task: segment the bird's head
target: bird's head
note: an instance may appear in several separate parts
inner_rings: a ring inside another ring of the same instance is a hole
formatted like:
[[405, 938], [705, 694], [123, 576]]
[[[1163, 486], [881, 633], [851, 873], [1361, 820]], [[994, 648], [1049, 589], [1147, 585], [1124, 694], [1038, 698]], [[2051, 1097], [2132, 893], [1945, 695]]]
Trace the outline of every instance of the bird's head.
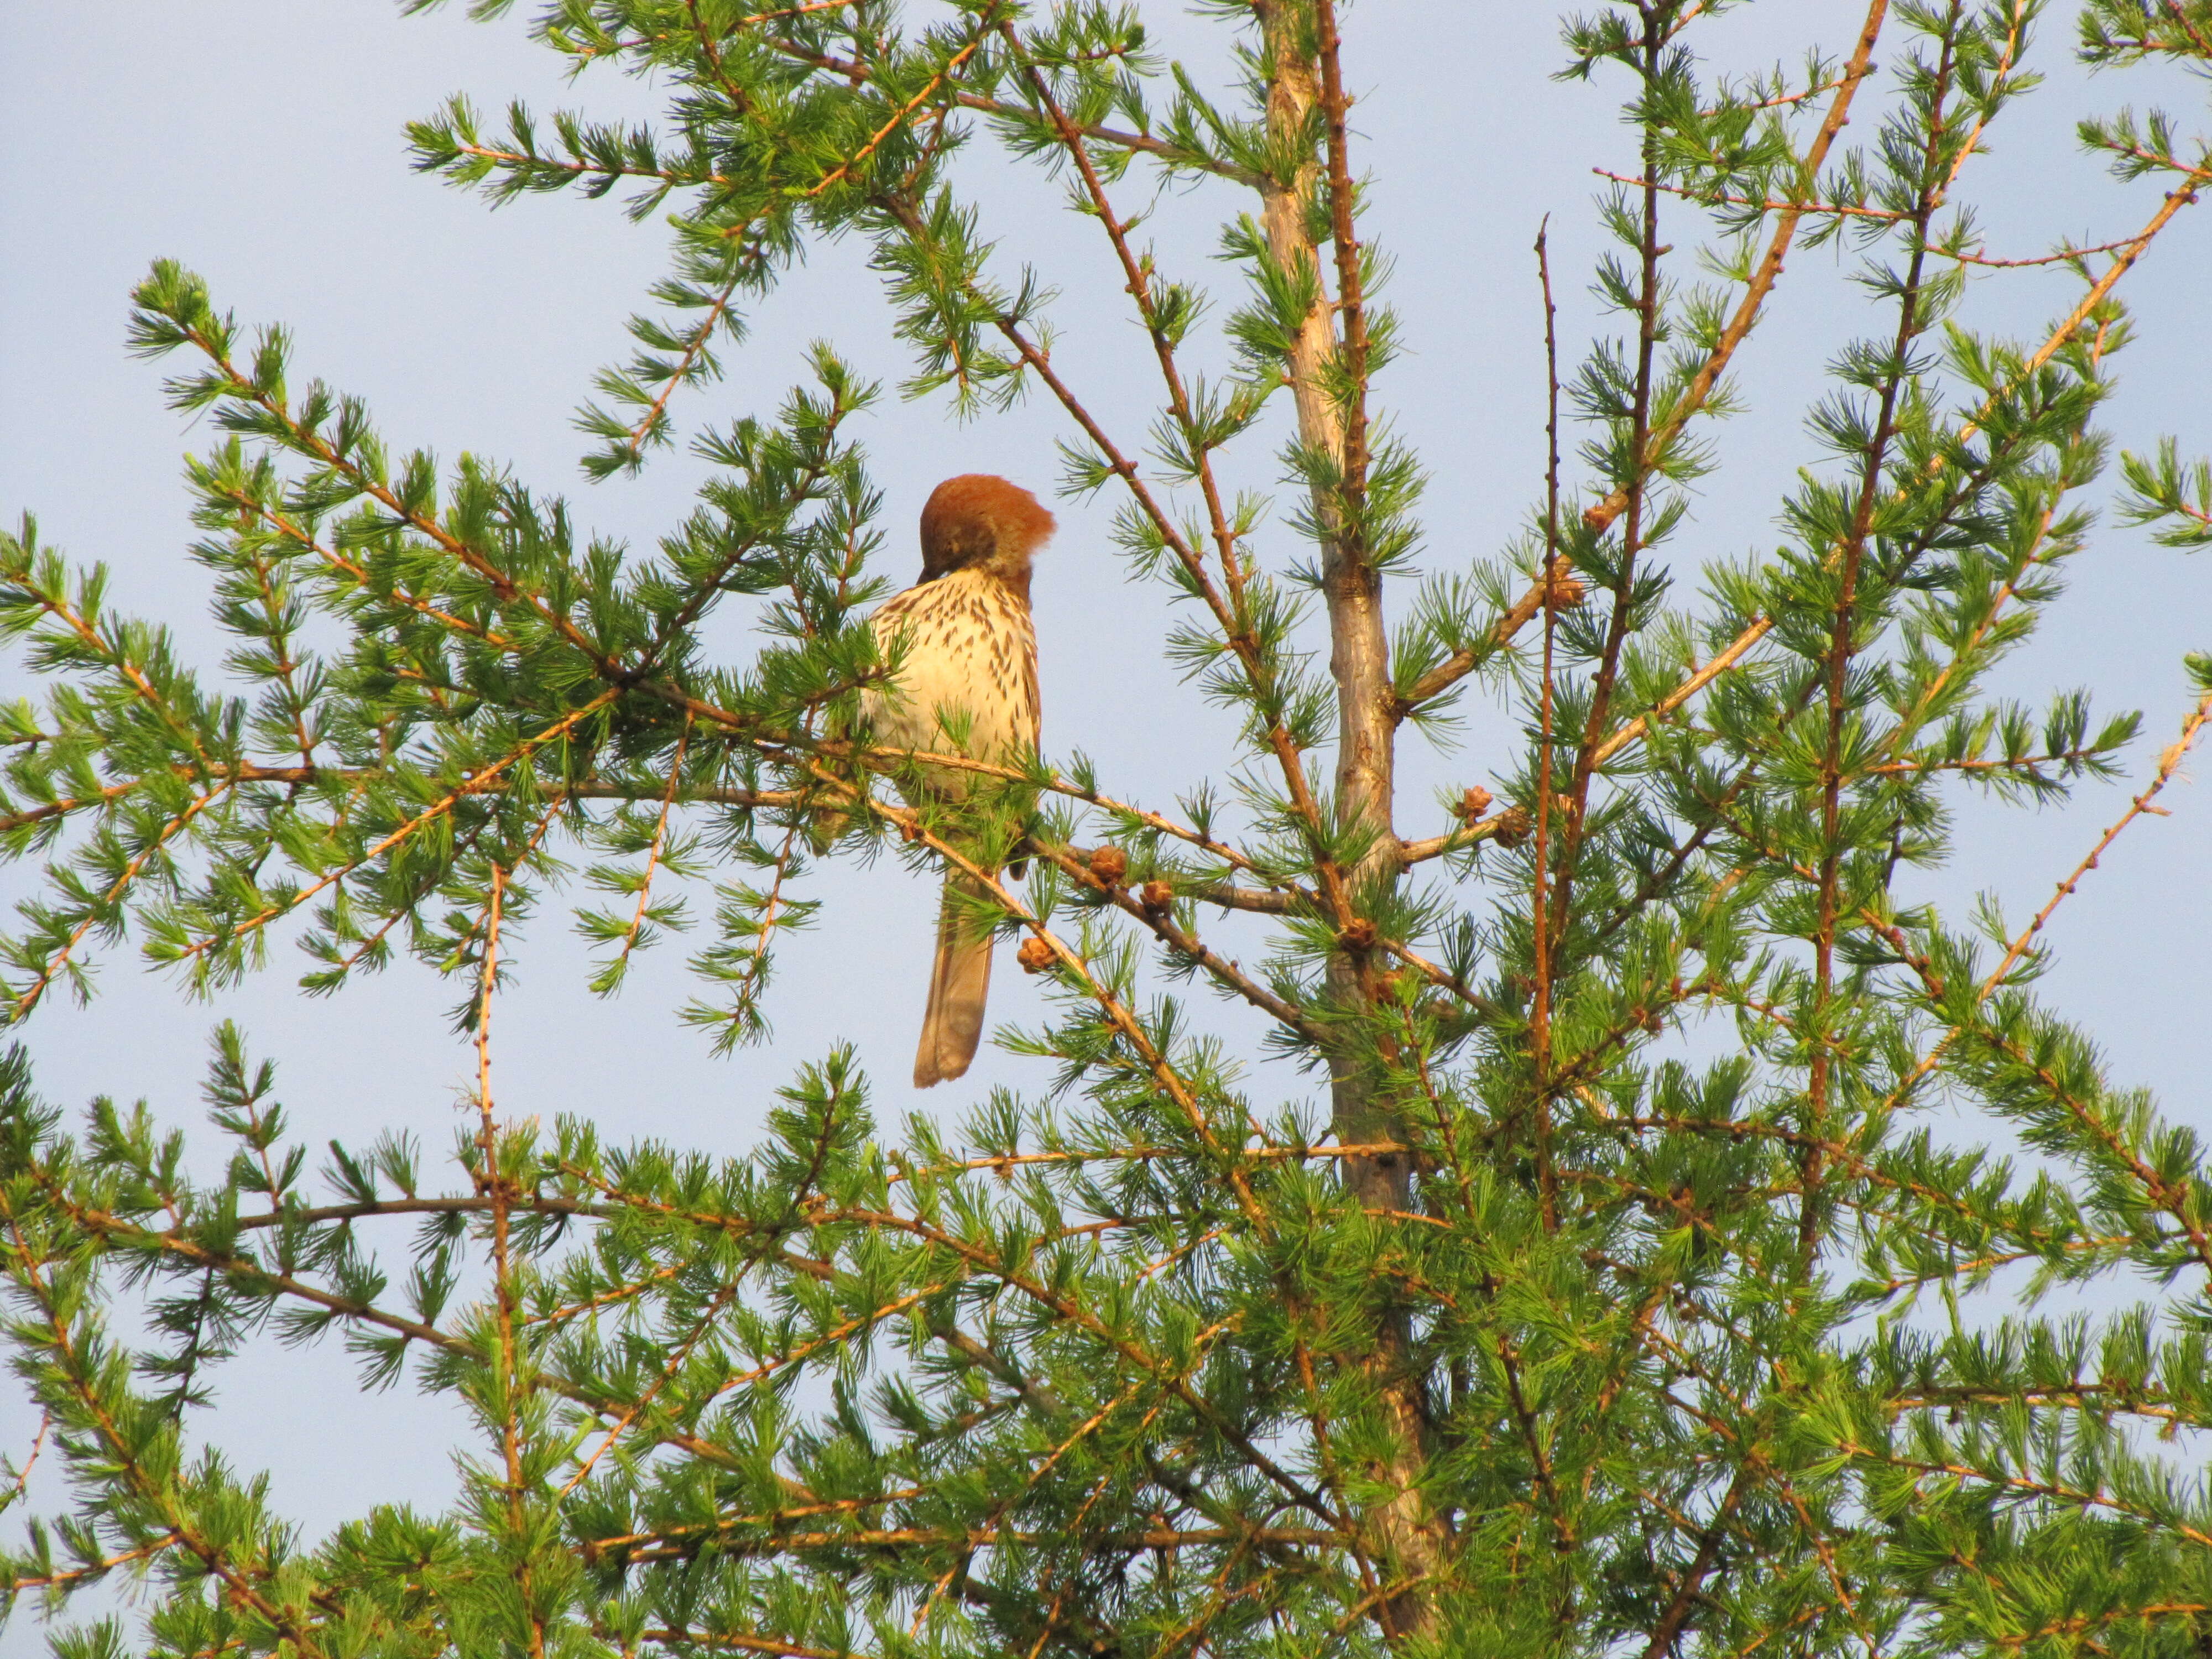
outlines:
[[972, 474], [949, 478], [936, 488], [923, 508], [921, 523], [924, 582], [963, 569], [975, 568], [994, 576], [1027, 600], [1033, 552], [1053, 534], [1054, 517], [1028, 491], [997, 476]]

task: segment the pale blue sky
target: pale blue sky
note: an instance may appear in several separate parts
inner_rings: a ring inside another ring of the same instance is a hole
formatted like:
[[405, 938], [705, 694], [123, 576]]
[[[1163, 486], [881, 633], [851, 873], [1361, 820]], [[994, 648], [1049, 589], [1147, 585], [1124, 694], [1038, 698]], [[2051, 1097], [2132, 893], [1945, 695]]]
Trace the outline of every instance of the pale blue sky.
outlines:
[[[0, 92], [0, 512], [36, 511], [49, 542], [113, 567], [121, 604], [176, 627], [190, 658], [218, 660], [177, 459], [216, 435], [162, 408], [159, 368], [125, 356], [126, 292], [155, 255], [182, 259], [244, 320], [292, 325], [297, 369], [365, 396], [394, 444], [494, 455], [540, 489], [568, 491], [582, 524], [643, 545], [682, 514], [700, 470], [678, 453], [635, 481], [585, 484], [569, 416], [663, 263], [663, 228], [628, 225], [613, 204], [532, 198], [497, 213], [406, 168], [402, 125], [453, 92], [637, 119], [658, 107], [652, 88], [598, 76], [570, 87], [515, 17], [477, 27], [455, 11], [405, 21], [384, 0], [133, 0], [76, 7], [0, 0], [9, 45]], [[1443, 0], [1363, 0], [1347, 31], [1362, 166], [1375, 175], [1371, 231], [1393, 257], [1410, 352], [1380, 391], [1431, 469], [1426, 565], [1443, 569], [1509, 537], [1540, 480], [1542, 380], [1530, 241], [1548, 211], [1570, 362], [1589, 331], [1592, 166], [1632, 167], [1611, 82], [1559, 85], [1550, 8]], [[888, 1117], [922, 1103], [903, 1084], [926, 973], [933, 896], [890, 860], [833, 874], [820, 927], [784, 948], [771, 1047], [720, 1060], [672, 1012], [690, 991], [678, 947], [662, 951], [616, 1002], [591, 999], [561, 911], [544, 909], [497, 1022], [505, 1111], [594, 1114], [615, 1133], [653, 1133], [726, 1153], [746, 1147], [775, 1085], [837, 1039], [858, 1042]], [[90, 1010], [53, 1004], [27, 1030], [47, 1096], [74, 1107], [97, 1091], [147, 1099], [166, 1121], [195, 1127], [207, 1030], [229, 1015], [281, 1066], [282, 1091], [307, 1144], [411, 1126], [434, 1150], [448, 1144], [468, 1060], [443, 1018], [454, 993], [410, 962], [330, 1001], [305, 1002], [291, 987], [304, 965], [283, 945], [273, 969], [211, 1006], [188, 1004], [111, 949]], [[2209, 801], [2187, 785], [2168, 792], [2173, 817], [2138, 825], [2058, 918], [2051, 989], [2105, 1037], [2117, 1077], [2153, 1085], [2172, 1112], [2202, 1116]], [[1087, 749], [1119, 793], [1164, 800], [1204, 763], [1225, 722], [1180, 700], [1158, 656], [1156, 592], [1125, 583], [1098, 503], [1060, 505], [1063, 528], [1037, 579], [1048, 750]], [[447, 1413], [402, 1394], [359, 1400], [350, 1363], [333, 1346], [233, 1364], [205, 1429], [218, 1444], [268, 1448], [276, 1502], [315, 1533], [382, 1498], [439, 1503], [451, 1488]], [[2182, 651], [2212, 648], [2212, 562], [2152, 548], [2141, 533], [2106, 529], [2073, 573], [2075, 592], [2007, 684], [2089, 684], [2103, 706], [2147, 711], [2131, 777], [2167, 739], [2183, 704]], [[1775, 503], [1811, 450], [1798, 425], [1814, 373], [1849, 331], [1869, 325], [1843, 254], [1796, 256], [1765, 325], [1739, 361], [1749, 416], [1712, 430], [1723, 459], [1677, 557], [1735, 556], [1771, 542]], [[2151, 187], [2113, 185], [2071, 140], [2075, 116], [2153, 94], [2081, 76], [2062, 60], [1977, 167], [1994, 249], [2039, 254], [2065, 234], [2102, 242], [2142, 222]], [[996, 165], [970, 169], [993, 234], [1063, 290], [1058, 363], [1122, 432], [1138, 431], [1152, 397], [1148, 356], [1122, 313], [1079, 325], [1086, 302], [1119, 300], [1093, 226], [1055, 212], [1054, 186]], [[2135, 447], [2168, 430], [2212, 448], [2203, 317], [2212, 264], [2212, 204], [2184, 216], [2126, 288], [2149, 343], [2124, 358], [2107, 426]], [[822, 247], [766, 308], [725, 381], [679, 410], [687, 422], [772, 410], [817, 336], [890, 384], [906, 373], [860, 248]], [[939, 477], [987, 469], [1049, 489], [1060, 422], [1045, 404], [957, 428], [938, 406], [885, 400], [864, 426], [902, 580], [919, 501]], [[2127, 790], [2098, 789], [2066, 809], [2024, 815], [1962, 803], [1962, 850], [1937, 890], [1954, 903], [1987, 887], [2024, 916], [2118, 812]], [[1839, 48], [1862, 9], [1834, 0], [1767, 0], [1717, 27], [1740, 68], [1791, 55], [1809, 27]], [[1412, 757], [1401, 793], [1401, 828], [1434, 833], [1433, 787], [1486, 781], [1504, 728], [1477, 702], [1457, 753]], [[1226, 196], [1210, 189], [1161, 199], [1154, 222], [1164, 262], [1235, 301], [1210, 252]], [[1977, 285], [1978, 316], [2026, 334], [2066, 301], [2069, 279], [2046, 275]], [[969, 1079], [926, 1100], [947, 1115], [997, 1083], [1039, 1087], [1036, 1071], [988, 1048]], [[1218, 63], [1214, 28], [1158, 7], [1163, 43]], [[994, 1014], [1033, 1021], [1035, 987], [1002, 962]], [[33, 1419], [0, 1397], [0, 1449], [21, 1452]], [[1262, 1105], [1304, 1095], [1286, 1072], [1255, 1079]], [[2202, 96], [2170, 82], [2162, 96], [2201, 127]], [[1241, 482], [1269, 484], [1274, 461], [1255, 445]], [[33, 1650], [18, 1623], [0, 1655]]]

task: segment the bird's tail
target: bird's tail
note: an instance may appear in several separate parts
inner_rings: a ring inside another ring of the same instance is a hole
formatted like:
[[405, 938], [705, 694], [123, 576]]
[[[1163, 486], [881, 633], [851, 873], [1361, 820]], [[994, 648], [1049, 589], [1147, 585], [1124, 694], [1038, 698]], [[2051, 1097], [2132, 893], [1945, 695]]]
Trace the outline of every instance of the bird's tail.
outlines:
[[978, 918], [973, 901], [983, 897], [985, 890], [971, 877], [957, 872], [947, 875], [941, 902], [937, 943], [928, 998], [915, 1066], [914, 1084], [920, 1088], [962, 1076], [969, 1066], [980, 1043], [988, 997], [994, 941], [988, 924]]

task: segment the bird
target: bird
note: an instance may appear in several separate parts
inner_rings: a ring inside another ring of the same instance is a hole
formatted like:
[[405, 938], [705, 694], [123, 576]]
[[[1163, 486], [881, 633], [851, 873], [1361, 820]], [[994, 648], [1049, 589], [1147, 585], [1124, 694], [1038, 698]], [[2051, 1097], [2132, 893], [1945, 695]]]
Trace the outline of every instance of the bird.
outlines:
[[[1036, 753], [1041, 726], [1036, 647], [1030, 609], [1031, 559], [1056, 528], [1054, 518], [1030, 492], [997, 475], [968, 474], [946, 479], [932, 492], [921, 515], [921, 574], [915, 585], [884, 602], [869, 620], [879, 656], [897, 669], [862, 693], [862, 712], [878, 746], [1023, 765]], [[994, 936], [975, 911], [986, 890], [964, 871], [948, 867], [943, 886], [932, 975], [913, 1076], [918, 1088], [958, 1078], [968, 1070], [980, 1042], [989, 983]], [[964, 800], [978, 783], [978, 774], [925, 763], [904, 787], [912, 805]]]

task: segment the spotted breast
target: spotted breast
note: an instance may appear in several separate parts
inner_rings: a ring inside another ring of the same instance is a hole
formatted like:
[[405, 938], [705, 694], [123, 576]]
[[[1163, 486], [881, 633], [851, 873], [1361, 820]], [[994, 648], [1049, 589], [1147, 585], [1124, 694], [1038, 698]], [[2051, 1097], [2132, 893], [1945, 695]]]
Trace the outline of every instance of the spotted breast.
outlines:
[[[1035, 634], [1028, 607], [1005, 583], [983, 569], [959, 569], [902, 592], [882, 606], [870, 622], [882, 654], [901, 665], [895, 677], [864, 695], [864, 710], [879, 745], [1017, 763], [1035, 750], [1041, 729]], [[932, 786], [950, 799], [964, 798], [974, 775], [947, 768], [928, 768], [926, 774]]]

